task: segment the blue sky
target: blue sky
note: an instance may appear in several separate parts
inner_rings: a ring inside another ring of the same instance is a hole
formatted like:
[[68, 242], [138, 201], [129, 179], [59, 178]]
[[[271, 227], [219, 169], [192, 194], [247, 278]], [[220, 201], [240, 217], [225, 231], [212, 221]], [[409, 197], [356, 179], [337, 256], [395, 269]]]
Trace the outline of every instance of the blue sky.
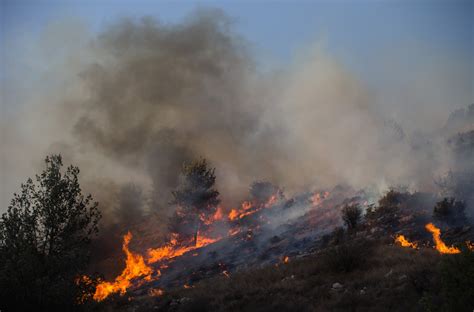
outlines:
[[356, 66], [377, 53], [376, 49], [388, 47], [392, 44], [417, 41], [435, 49], [441, 49], [464, 56], [473, 55], [473, 37], [474, 1], [356, 1], [232, 1], [136, 1], [86, 0], [82, 1], [64, 0], [2, 0], [3, 35], [8, 37], [27, 33], [34, 34], [39, 32], [54, 20], [67, 17], [81, 17], [96, 32], [119, 17], [127, 16], [138, 17], [145, 15], [152, 15], [166, 22], [177, 22], [194, 8], [200, 6], [205, 6], [221, 8], [235, 20], [234, 28], [250, 42], [261, 57], [272, 57], [278, 62], [287, 62], [295, 52], [310, 41], [323, 38], [329, 50], [348, 63]]
[[[21, 103], [28, 92], [24, 90], [30, 85], [34, 85], [43, 76], [34, 72], [38, 67], [28, 68], [33, 59], [28, 52], [32, 45], [30, 39], [40, 35], [52, 23], [59, 20], [80, 18], [93, 33], [98, 33], [121, 17], [140, 18], [144, 16], [152, 16], [165, 23], [178, 23], [195, 9], [201, 7], [219, 8], [232, 18], [234, 30], [249, 42], [255, 58], [262, 69], [283, 68], [315, 42], [322, 43], [325, 51], [373, 89], [397, 103], [400, 94], [407, 94], [406, 89], [420, 84], [414, 81], [425, 81], [423, 85], [430, 85], [434, 95], [438, 100], [459, 105], [468, 105], [474, 97], [474, 1], [454, 0], [439, 1], [411, 0], [406, 1], [370, 0], [296, 1], [206, 1], [82, 0], [1, 0], [1, 37], [3, 60], [0, 65], [0, 78], [5, 89], [3, 102]], [[431, 82], [432, 77], [439, 77], [436, 85]], [[25, 72], [34, 74], [25, 78]], [[460, 94], [456, 98], [450, 94]], [[31, 43], [29, 48], [24, 42]], [[7, 103], [3, 108], [12, 106]], [[427, 103], [433, 98], [426, 98]]]

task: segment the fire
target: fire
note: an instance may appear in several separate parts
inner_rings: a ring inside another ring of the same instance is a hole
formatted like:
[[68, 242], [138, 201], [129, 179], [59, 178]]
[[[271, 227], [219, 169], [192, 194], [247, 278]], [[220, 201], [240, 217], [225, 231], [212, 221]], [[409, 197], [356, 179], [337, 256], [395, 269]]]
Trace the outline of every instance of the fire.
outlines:
[[405, 235], [398, 235], [395, 240], [397, 242], [403, 247], [408, 247], [416, 249], [418, 248], [418, 245], [407, 240], [404, 236]]
[[278, 202], [279, 198], [277, 194], [275, 194], [271, 196], [270, 197], [265, 203], [261, 204], [252, 203], [251, 201], [243, 201], [240, 209], [235, 209], [237, 208], [231, 209], [231, 210], [227, 216], [230, 221], [241, 219], [249, 215], [251, 215], [259, 211], [263, 208], [268, 208], [272, 206]]
[[165, 292], [161, 289], [157, 288], [152, 288], [154, 289], [150, 289], [149, 294], [151, 296], [158, 297], [163, 295], [164, 293]]
[[223, 214], [222, 207], [218, 206], [215, 212], [212, 216], [206, 218], [206, 216], [202, 215], [200, 216], [201, 222], [202, 220], [204, 224], [209, 225], [217, 221], [219, 221], [223, 219]]
[[208, 245], [214, 243], [220, 239], [218, 238], [209, 238], [199, 234], [198, 232], [196, 244], [193, 246], [185, 245], [187, 246], [180, 246], [176, 239], [174, 235], [170, 242], [163, 246], [153, 249], [152, 248], [148, 249], [148, 253], [149, 257], [148, 259], [148, 263], [154, 263], [171, 259], [182, 255], [188, 252]]
[[142, 255], [132, 253], [129, 249], [129, 244], [132, 238], [132, 234], [129, 231], [124, 237], [122, 249], [126, 255], [126, 266], [121, 275], [116, 278], [114, 282], [109, 282], [105, 281], [101, 282], [97, 285], [95, 293], [93, 297], [95, 301], [101, 301], [108, 297], [110, 294], [119, 292], [123, 295], [131, 285], [134, 278], [142, 277], [145, 280], [151, 280], [152, 269], [146, 265]]
[[232, 209], [228, 215], [229, 220], [234, 220], [239, 216], [239, 212], [236, 209]]
[[[129, 249], [129, 244], [133, 235], [129, 232], [124, 236], [123, 249], [126, 255], [126, 266], [120, 276], [116, 277], [113, 282], [101, 281], [97, 286], [93, 299], [100, 302], [113, 293], [119, 293], [123, 295], [128, 288], [132, 286], [133, 279], [140, 278], [140, 281], [148, 281], [152, 280], [153, 269], [147, 265], [159, 262], [159, 269], [156, 270], [154, 278], [161, 275], [161, 269], [166, 268], [171, 260], [193, 250], [212, 244], [220, 240], [223, 237], [214, 238], [198, 232], [196, 242], [180, 242], [177, 238], [177, 234], [173, 233], [169, 242], [157, 248], [149, 248], [147, 251], [148, 256], [146, 261], [141, 255], [132, 253]], [[240, 209], [232, 209], [227, 216], [228, 220], [232, 221], [252, 214], [264, 208], [272, 207], [279, 199], [278, 195], [273, 195], [264, 203], [258, 205], [250, 201], [243, 201]], [[200, 220], [208, 226], [224, 218], [223, 208], [219, 206], [213, 215], [209, 217], [201, 215]], [[227, 235], [232, 236], [242, 232], [240, 228], [229, 229]], [[158, 296], [162, 295], [163, 291], [159, 289], [153, 289], [150, 295], [154, 296]], [[224, 270], [223, 274], [229, 278], [229, 272]]]
[[228, 236], [233, 236], [239, 233], [240, 233], [241, 229], [240, 228], [236, 228], [234, 229], [230, 229], [228, 232]]
[[466, 241], [467, 248], [472, 251], [474, 251], [474, 243], [470, 242], [471, 241]]
[[315, 192], [311, 197], [311, 202], [314, 207], [319, 206], [328, 196], [329, 198], [330, 193], [326, 191], [327, 192], [322, 193], [318, 192]]
[[241, 209], [240, 210], [234, 209], [236, 208], [232, 209], [228, 215], [228, 219], [232, 221], [239, 219], [241, 219], [246, 216], [250, 215], [256, 212], [258, 210], [254, 209], [254, 205], [249, 201], [243, 201], [241, 205]]
[[428, 223], [425, 227], [428, 231], [432, 233], [434, 242], [435, 242], [435, 247], [440, 253], [447, 254], [456, 254], [462, 252], [458, 249], [459, 248], [446, 246], [444, 242], [442, 241], [440, 237], [441, 233], [440, 229], [438, 228], [433, 224], [432, 223]]
[[283, 261], [285, 264], [289, 263], [289, 257], [287, 256], [285, 256], [283, 260]]
[[223, 214], [222, 207], [218, 206], [216, 211], [214, 215], [213, 216], [213, 220], [216, 221], [221, 220], [223, 218]]
[[270, 207], [276, 203], [278, 199], [276, 195], [272, 195], [264, 205], [266, 209], [267, 208]]

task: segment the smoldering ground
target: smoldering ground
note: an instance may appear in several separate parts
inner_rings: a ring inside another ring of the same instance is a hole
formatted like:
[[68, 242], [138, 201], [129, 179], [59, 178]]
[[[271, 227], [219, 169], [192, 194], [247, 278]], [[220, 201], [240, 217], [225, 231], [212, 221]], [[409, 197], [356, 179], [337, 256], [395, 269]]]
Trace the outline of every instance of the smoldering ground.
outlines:
[[[80, 166], [83, 189], [93, 194], [110, 220], [130, 219], [130, 215], [113, 212], [138, 206], [137, 213], [156, 211], [168, 214], [170, 190], [177, 185], [179, 171], [183, 161], [205, 156], [216, 169], [217, 185], [224, 203], [232, 206], [246, 194], [249, 184], [256, 180], [267, 180], [283, 187], [288, 192], [335, 185], [342, 182], [357, 188], [369, 187], [381, 190], [391, 185], [407, 185], [414, 189], [436, 190], [435, 179], [456, 166], [452, 151], [439, 129], [443, 126], [426, 121], [447, 119], [450, 112], [472, 102], [468, 73], [462, 71], [449, 76], [449, 80], [427, 78], [414, 67], [411, 71], [393, 70], [392, 75], [411, 78], [424, 88], [406, 93], [397, 86], [384, 85], [382, 89], [392, 91], [392, 96], [385, 99], [331, 55], [321, 44], [311, 45], [304, 54], [280, 68], [263, 71], [254, 56], [252, 45], [234, 31], [234, 24], [221, 10], [199, 9], [177, 24], [168, 24], [153, 18], [123, 19], [109, 25], [98, 35], [90, 34], [81, 23], [57, 23], [50, 26], [39, 39], [29, 43], [35, 47], [25, 53], [41, 64], [40, 79], [17, 88], [27, 93], [28, 97], [7, 97], [12, 107], [16, 98], [25, 99], [17, 109], [2, 118], [2, 202], [4, 208], [20, 182], [40, 168], [40, 160], [48, 153], [62, 153], [66, 161]], [[431, 91], [443, 88], [445, 103], [436, 102]], [[396, 90], [403, 105], [394, 105]]]

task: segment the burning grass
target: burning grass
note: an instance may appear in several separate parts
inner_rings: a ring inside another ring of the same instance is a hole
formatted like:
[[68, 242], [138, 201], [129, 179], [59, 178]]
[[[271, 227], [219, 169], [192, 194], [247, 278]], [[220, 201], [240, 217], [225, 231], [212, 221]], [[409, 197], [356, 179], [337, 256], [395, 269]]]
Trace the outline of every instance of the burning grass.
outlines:
[[[198, 305], [205, 311], [292, 311], [296, 310], [307, 311], [342, 311], [353, 310], [370, 311], [393, 310], [413, 310], [420, 306], [419, 301], [423, 293], [434, 279], [441, 257], [431, 249], [425, 249], [413, 254], [407, 250], [381, 244], [376, 244], [370, 253], [365, 254], [365, 261], [349, 272], [337, 269], [327, 270], [327, 256], [331, 257], [329, 250], [304, 258], [296, 259], [281, 266], [271, 266], [235, 274], [228, 278], [223, 276], [204, 280], [187, 289], [179, 288], [171, 290], [158, 300], [146, 299], [136, 302], [137, 311], [146, 311], [151, 306], [156, 306], [159, 311], [189, 311]], [[334, 287], [335, 282], [343, 286], [339, 289]]]

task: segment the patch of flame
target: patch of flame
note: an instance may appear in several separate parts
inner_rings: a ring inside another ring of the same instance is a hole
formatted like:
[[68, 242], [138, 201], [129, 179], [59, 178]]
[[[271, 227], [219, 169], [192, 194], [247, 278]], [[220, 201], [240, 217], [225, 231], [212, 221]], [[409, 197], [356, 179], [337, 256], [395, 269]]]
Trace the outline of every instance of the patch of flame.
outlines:
[[418, 249], [418, 245], [415, 243], [413, 243], [408, 240], [403, 236], [405, 235], [398, 235], [395, 240], [395, 242], [399, 242], [402, 247], [407, 247], [411, 248]]
[[312, 205], [316, 207], [320, 205], [328, 196], [329, 198], [330, 193], [326, 191], [327, 192], [322, 193], [318, 192], [316, 192], [312, 195], [310, 200], [311, 200]]
[[289, 263], [289, 257], [287, 256], [285, 256], [283, 260], [283, 261], [285, 264]]
[[278, 202], [279, 198], [277, 194], [273, 194], [265, 203], [258, 205], [249, 201], [243, 201], [240, 209], [231, 209], [231, 210], [227, 216], [230, 221], [241, 219], [249, 215], [251, 215], [259, 211], [263, 208], [268, 208], [272, 206]]
[[132, 238], [132, 234], [129, 231], [124, 237], [122, 249], [126, 255], [126, 267], [118, 277], [112, 282], [102, 281], [97, 286], [94, 294], [93, 299], [97, 301], [101, 301], [108, 297], [110, 294], [119, 292], [123, 295], [131, 285], [134, 278], [141, 277], [145, 280], [151, 280], [152, 269], [146, 265], [142, 255], [132, 253], [129, 249], [129, 244]]
[[466, 241], [467, 248], [472, 251], [474, 251], [474, 243], [470, 242], [471, 241]]
[[157, 297], [162, 296], [164, 293], [165, 292], [161, 289], [157, 288], [153, 288], [152, 290], [151, 288], [149, 292], [148, 292], [150, 296]]
[[209, 238], [202, 235], [198, 233], [196, 243], [194, 246], [180, 246], [174, 235], [169, 243], [163, 246], [153, 249], [152, 248], [148, 249], [148, 263], [154, 263], [171, 259], [182, 255], [188, 252], [208, 245], [214, 243], [220, 239], [218, 238]]
[[444, 242], [441, 240], [440, 235], [441, 237], [441, 232], [439, 228], [437, 228], [434, 224], [430, 223], [427, 223], [425, 227], [428, 231], [432, 233], [434, 242], [435, 242], [435, 247], [438, 251], [439, 252], [445, 254], [457, 254], [461, 252], [458, 248], [446, 246]]

